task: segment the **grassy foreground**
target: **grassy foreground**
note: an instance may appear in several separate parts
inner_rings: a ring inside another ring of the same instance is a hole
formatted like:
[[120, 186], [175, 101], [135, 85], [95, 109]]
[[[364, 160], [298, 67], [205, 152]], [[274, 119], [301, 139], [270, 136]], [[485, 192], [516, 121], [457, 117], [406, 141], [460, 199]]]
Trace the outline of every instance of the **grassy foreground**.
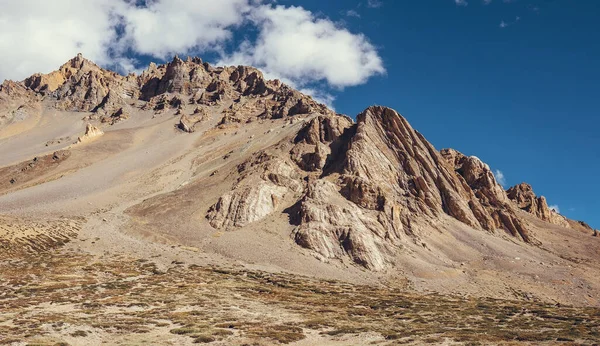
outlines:
[[100, 260], [72, 252], [55, 250], [34, 254], [0, 256], [0, 344], [19, 342], [48, 345], [84, 344], [109, 340], [108, 343], [207, 343], [249, 345], [285, 344], [303, 340], [310, 334], [334, 342], [345, 336], [366, 333], [376, 336], [368, 343], [389, 345], [452, 343], [478, 345], [521, 343], [542, 344], [594, 344], [600, 341], [600, 308], [576, 308], [527, 302], [416, 294], [394, 289], [352, 285], [333, 281], [323, 281], [291, 275], [197, 266], [174, 262], [167, 270], [160, 270], [150, 261], [120, 257]]

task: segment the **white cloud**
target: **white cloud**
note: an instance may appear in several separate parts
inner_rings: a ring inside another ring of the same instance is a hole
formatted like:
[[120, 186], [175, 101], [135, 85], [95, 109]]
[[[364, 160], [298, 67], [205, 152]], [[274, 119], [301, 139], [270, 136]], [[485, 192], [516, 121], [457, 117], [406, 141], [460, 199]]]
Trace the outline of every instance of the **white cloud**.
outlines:
[[345, 15], [349, 17], [354, 17], [359, 18], [361, 17], [359, 13], [355, 10], [347, 10], [346, 12], [345, 10]]
[[492, 0], [483, 0], [484, 5], [488, 5], [492, 3]]
[[259, 27], [259, 35], [256, 42], [252, 43], [247, 41], [241, 45], [240, 49], [232, 54], [225, 56], [219, 64], [241, 64], [259, 67], [269, 76], [275, 76], [285, 81], [290, 81], [296, 85], [302, 86], [315, 81], [326, 81], [329, 85], [341, 88], [361, 84], [371, 77], [385, 72], [382, 61], [373, 45], [361, 34], [355, 34], [325, 18], [317, 18], [310, 12], [300, 7], [291, 7], [263, 5], [253, 11], [249, 18]]
[[454, 0], [456, 5], [459, 6], [467, 6], [468, 4], [469, 3], [465, 0]]
[[560, 213], [560, 207], [559, 209], [558, 205], [551, 205], [550, 204], [549, 209], [555, 211], [556, 213]]
[[367, 7], [372, 8], [379, 8], [383, 6], [383, 2], [380, 0], [368, 0], [367, 3]]
[[[7, 79], [21, 80], [36, 72], [48, 73], [79, 53], [103, 66], [117, 69], [121, 72], [129, 72], [139, 68], [131, 54], [144, 54], [165, 60], [176, 54], [193, 55], [211, 51], [222, 55], [221, 62], [253, 65], [264, 70], [267, 76], [280, 79], [299, 87], [306, 87], [324, 82], [333, 87], [340, 88], [364, 83], [372, 76], [385, 73], [382, 61], [376, 49], [363, 34], [351, 32], [327, 18], [319, 17], [301, 7], [266, 5], [263, 0], [146, 0], [144, 5], [139, 5], [140, 1], [128, 0], [90, 0], [82, 1], [60, 0], [47, 1], [29, 0], [0, 0], [0, 80]], [[247, 35], [239, 27], [243, 25], [244, 30], [257, 30], [258, 38], [246, 41], [233, 52], [226, 49], [239, 28], [239, 35]], [[330, 103], [332, 99], [328, 93], [312, 88], [314, 96]], [[369, 0], [369, 7], [381, 7], [381, 1]], [[358, 13], [348, 12], [352, 16]]]
[[514, 21], [510, 22], [505, 22], [507, 21], [502, 20], [499, 26], [501, 27], [499, 28], [505, 28], [507, 27], [515, 24], [521, 20], [521, 18], [520, 16], [516, 16]]
[[504, 187], [506, 186], [506, 180], [505, 176], [503, 172], [499, 170], [495, 170], [494, 173], [494, 175], [498, 183]]
[[310, 88], [303, 88], [298, 91], [311, 96], [314, 100], [318, 102], [326, 105], [330, 109], [335, 111], [335, 106], [334, 108], [333, 102], [335, 101], [335, 97], [329, 93], [321, 90], [320, 89]]
[[108, 50], [109, 45], [116, 39], [115, 25], [119, 21], [113, 14], [122, 8], [123, 3], [119, 0], [99, 0], [77, 1], [60, 0], [48, 1], [26, 0], [15, 1], [9, 0], [0, 0], [0, 57], [0, 79], [22, 79], [36, 72], [50, 72], [80, 52], [101, 64], [106, 64], [111, 62]]
[[130, 6], [122, 14], [125, 27], [125, 36], [121, 41], [121, 48], [128, 47], [133, 48], [136, 52], [166, 59], [178, 53], [183, 54], [195, 50], [216, 50], [232, 36], [232, 27], [243, 23], [244, 15], [251, 9], [248, 0], [193, 0], [152, 1], [149, 6], [145, 8]]

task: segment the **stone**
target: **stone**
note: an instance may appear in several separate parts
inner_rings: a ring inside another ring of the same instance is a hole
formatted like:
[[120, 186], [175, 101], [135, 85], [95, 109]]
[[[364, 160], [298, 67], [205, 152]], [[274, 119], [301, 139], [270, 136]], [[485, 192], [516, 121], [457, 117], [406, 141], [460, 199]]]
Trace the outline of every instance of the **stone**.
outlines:
[[88, 123], [86, 126], [85, 134], [84, 135], [79, 137], [78, 139], [78, 143], [84, 143], [89, 142], [103, 135], [104, 133], [103, 131], [96, 127]]
[[217, 228], [238, 227], [242, 227], [254, 222], [261, 220], [270, 214], [278, 207], [278, 203], [285, 193], [286, 189], [265, 181], [261, 181], [256, 184], [239, 186], [231, 192], [227, 193], [220, 198], [216, 205], [212, 207], [207, 216], [210, 221], [211, 226]]

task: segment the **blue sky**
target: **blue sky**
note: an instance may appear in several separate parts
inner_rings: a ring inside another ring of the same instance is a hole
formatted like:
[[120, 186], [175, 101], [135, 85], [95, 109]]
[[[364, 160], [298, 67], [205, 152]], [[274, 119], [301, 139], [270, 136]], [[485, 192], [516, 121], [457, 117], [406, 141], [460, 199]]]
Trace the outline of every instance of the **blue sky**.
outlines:
[[48, 4], [33, 0], [0, 0], [0, 52], [0, 78], [22, 79], [35, 72], [49, 72], [79, 52], [100, 64], [123, 72], [138, 70], [150, 61], [165, 62], [174, 54], [199, 56], [213, 63], [258, 65], [271, 77], [277, 77], [332, 104], [338, 112], [354, 116], [372, 103], [390, 106], [402, 114], [438, 148], [452, 147], [468, 155], [475, 155], [504, 174], [506, 188], [524, 181], [530, 183], [538, 195], [545, 195], [550, 204], [558, 206], [562, 214], [600, 229], [600, 184], [597, 177], [600, 170], [600, 1], [592, 0], [346, 0], [342, 1], [282, 0], [277, 2], [245, 0], [149, 0], [132, 2], [128, 0], [90, 0], [83, 2], [56, 0]]
[[[374, 77], [365, 84], [336, 93], [335, 107], [337, 111], [354, 115], [370, 104], [380, 104], [392, 107], [405, 116], [413, 126], [438, 148], [452, 147], [468, 155], [476, 155], [496, 170], [503, 171], [506, 188], [524, 181], [530, 183], [537, 194], [546, 196], [550, 205], [557, 205], [563, 215], [578, 220], [583, 220], [600, 229], [600, 1], [495, 1], [486, 5], [479, 1], [469, 1], [468, 6], [458, 6], [451, 1], [383, 1], [379, 9], [363, 6], [348, 7], [348, 2], [329, 2], [326, 8], [321, 1], [303, 1], [304, 7], [345, 20], [347, 26], [365, 34], [379, 50], [387, 72], [385, 76]], [[355, 10], [360, 17], [342, 17], [349, 8]], [[501, 28], [502, 21], [509, 24]]]

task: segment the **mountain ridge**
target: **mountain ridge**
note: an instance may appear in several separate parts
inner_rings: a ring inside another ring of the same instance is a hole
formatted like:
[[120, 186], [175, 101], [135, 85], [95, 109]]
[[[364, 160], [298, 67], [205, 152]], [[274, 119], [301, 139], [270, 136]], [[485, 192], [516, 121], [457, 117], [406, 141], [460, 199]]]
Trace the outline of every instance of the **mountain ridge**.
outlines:
[[[324, 105], [276, 80], [266, 80], [259, 70], [245, 66], [214, 67], [198, 58], [181, 59], [176, 56], [171, 62], [161, 65], [152, 64], [138, 76], [134, 74], [123, 76], [104, 69], [79, 55], [49, 74], [35, 74], [21, 82], [5, 81], [0, 88], [0, 109], [16, 108], [0, 118], [0, 126], [11, 127], [20, 109], [38, 110], [48, 104], [58, 111], [86, 114], [83, 121], [107, 128], [128, 122], [133, 113], [146, 112], [154, 117], [172, 114], [179, 119], [177, 127], [185, 133], [193, 133], [202, 127], [206, 133], [214, 130], [239, 132], [246, 125], [284, 120], [284, 126], [297, 126], [299, 130], [281, 138], [274, 145], [242, 157], [235, 170], [227, 173], [237, 176], [234, 185], [224, 190], [210, 205], [203, 216], [214, 229], [227, 231], [245, 228], [275, 215], [289, 215], [292, 240], [324, 261], [349, 259], [353, 263], [374, 271], [381, 271], [393, 265], [395, 256], [408, 242], [419, 243], [426, 229], [444, 230], [443, 218], [448, 216], [474, 229], [494, 234], [501, 232], [523, 243], [539, 246], [541, 234], [530, 231], [532, 227], [520, 212], [526, 212], [546, 223], [593, 233], [585, 223], [569, 220], [548, 207], [544, 197], [537, 197], [530, 185], [522, 184], [505, 191], [498, 183], [488, 165], [473, 156], [468, 157], [453, 149], [437, 150], [395, 110], [381, 106], [370, 106], [358, 115], [356, 121], [331, 111]], [[103, 132], [97, 127], [87, 127], [95, 133]]]

